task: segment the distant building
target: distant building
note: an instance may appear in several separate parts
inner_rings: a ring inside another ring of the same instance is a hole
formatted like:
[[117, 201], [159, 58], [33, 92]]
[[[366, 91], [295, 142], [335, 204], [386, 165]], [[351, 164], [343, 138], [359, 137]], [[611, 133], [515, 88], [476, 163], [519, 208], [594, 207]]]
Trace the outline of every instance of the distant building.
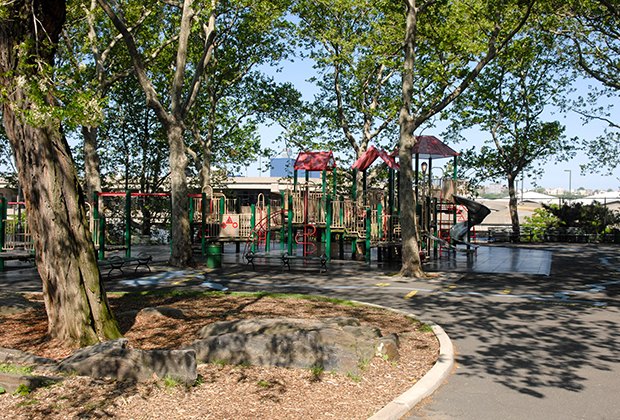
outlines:
[[[294, 167], [295, 159], [288, 157], [279, 157], [271, 159], [270, 177], [279, 178], [293, 177], [294, 173]], [[320, 178], [322, 173], [318, 172], [310, 172], [309, 175], [310, 178]], [[305, 171], [301, 169], [298, 173], [298, 178], [305, 178]]]

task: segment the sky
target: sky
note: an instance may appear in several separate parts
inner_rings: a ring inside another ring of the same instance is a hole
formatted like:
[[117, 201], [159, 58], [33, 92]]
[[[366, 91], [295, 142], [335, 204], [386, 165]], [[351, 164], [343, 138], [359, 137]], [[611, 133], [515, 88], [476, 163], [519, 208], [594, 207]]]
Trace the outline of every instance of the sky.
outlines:
[[[557, 163], [551, 162], [545, 166], [543, 175], [534, 179], [524, 178], [525, 190], [537, 187], [570, 189], [574, 191], [581, 187], [587, 189], [620, 190], [620, 168], [617, 168], [611, 176], [605, 176], [598, 174], [582, 174], [580, 165], [587, 163], [587, 157], [581, 152], [570, 161]], [[302, 94], [305, 100], [310, 101], [318, 91], [314, 85], [307, 81], [314, 74], [311, 61], [296, 59], [296, 61], [285, 63], [281, 72], [269, 72], [277, 82], [291, 82]], [[568, 137], [593, 138], [602, 133], [604, 127], [600, 124], [591, 123], [585, 127], [577, 114], [563, 116], [559, 115], [554, 117], [567, 127], [565, 132]], [[268, 127], [261, 127], [262, 146], [273, 148], [277, 150], [283, 148], [283, 146], [273, 144], [273, 140], [278, 136], [280, 130], [276, 125]], [[468, 142], [454, 145], [447, 142], [451, 147], [458, 151], [474, 146], [481, 146], [485, 137], [484, 132], [472, 135]], [[261, 174], [258, 169], [260, 164], [257, 160], [248, 168], [247, 176], [268, 176], [268, 171]], [[434, 135], [443, 140], [441, 136], [443, 126], [438, 124], [434, 130], [426, 130], [424, 134]], [[577, 91], [587, 90], [587, 82], [582, 80], [577, 87]], [[293, 150], [293, 155], [296, 156], [298, 150]]]

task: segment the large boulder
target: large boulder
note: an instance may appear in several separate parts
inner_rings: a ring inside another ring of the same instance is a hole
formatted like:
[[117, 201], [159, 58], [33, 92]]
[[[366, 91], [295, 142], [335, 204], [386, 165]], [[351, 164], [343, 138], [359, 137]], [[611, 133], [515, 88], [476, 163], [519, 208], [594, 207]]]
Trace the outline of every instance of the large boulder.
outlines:
[[319, 367], [329, 371], [337, 371], [343, 373], [356, 373], [377, 353], [377, 347], [381, 341], [381, 334], [378, 329], [361, 325], [357, 319], [340, 317], [320, 320], [313, 319], [280, 318], [254, 319], [217, 322], [204, 327], [199, 332], [199, 338], [189, 348], [195, 350], [198, 362], [262, 365], [303, 368]]
[[94, 377], [106, 377], [123, 381], [134, 381], [138, 382], [152, 379], [154, 375], [160, 378], [168, 377], [188, 385], [194, 383], [197, 377], [196, 366], [196, 356], [194, 351], [190, 349], [182, 350], [140, 350], [127, 348], [127, 339], [119, 339], [101, 343], [81, 349], [72, 355], [62, 360], [58, 365], [60, 370]]

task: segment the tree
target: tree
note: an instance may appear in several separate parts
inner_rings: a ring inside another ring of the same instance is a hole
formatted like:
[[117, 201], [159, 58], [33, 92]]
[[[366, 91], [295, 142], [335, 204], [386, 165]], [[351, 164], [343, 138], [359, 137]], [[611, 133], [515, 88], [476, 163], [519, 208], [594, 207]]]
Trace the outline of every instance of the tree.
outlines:
[[[605, 0], [579, 0], [556, 4], [556, 12], [560, 22], [550, 26], [552, 33], [564, 40], [561, 51], [582, 75], [600, 85], [596, 87], [590, 87], [588, 94], [571, 107], [583, 117], [584, 123], [599, 121], [606, 125], [605, 133], [594, 138], [584, 139], [583, 145], [591, 161], [581, 169], [611, 174], [620, 164], [620, 121], [613, 117], [616, 113], [614, 107], [620, 92], [620, 5], [617, 1]], [[610, 102], [606, 107], [605, 102]]]
[[201, 190], [206, 193], [211, 183], [211, 163], [216, 162], [220, 170], [231, 167], [235, 170], [247, 166], [247, 162], [253, 160], [260, 150], [259, 123], [278, 121], [298, 107], [300, 95], [290, 83], [278, 84], [261, 72], [261, 67], [276, 66], [292, 52], [289, 37], [291, 24], [283, 18], [288, 6], [288, 1], [259, 1], [248, 7], [242, 2], [227, 2], [219, 9], [217, 19], [219, 29], [214, 40], [213, 58], [207, 67], [205, 85], [190, 116], [192, 132], [201, 181]]
[[[131, 63], [121, 44], [122, 38], [115, 34], [108, 19], [98, 7], [96, 0], [82, 0], [73, 2], [68, 10], [67, 24], [63, 30], [62, 42], [59, 47], [57, 62], [57, 80], [63, 80], [64, 97], [81, 98], [84, 118], [81, 122], [82, 146], [81, 161], [84, 172], [84, 186], [87, 201], [91, 200], [94, 192], [102, 190], [101, 163], [99, 152], [98, 128], [101, 123], [107, 104], [106, 95], [115, 84], [121, 82], [132, 73]], [[144, 13], [143, 18], [149, 14]]]
[[[159, 33], [147, 33], [142, 39], [145, 43], [164, 38], [164, 44], [169, 39], [178, 39], [173, 56], [174, 68], [170, 77], [162, 76], [162, 71], [149, 71], [142, 51], [146, 46], [139, 46], [136, 35], [128, 29], [132, 26], [125, 20], [136, 14], [135, 4], [129, 5], [127, 12], [120, 9], [115, 10], [108, 0], [96, 0], [122, 36], [132, 62], [137, 79], [146, 96], [147, 105], [154, 110], [166, 134], [169, 145], [169, 154], [171, 200], [172, 246], [169, 264], [184, 267], [192, 262], [192, 253], [190, 231], [188, 188], [186, 171], [188, 166], [187, 146], [185, 141], [187, 116], [194, 105], [204, 79], [204, 72], [212, 57], [214, 46], [217, 1], [213, 0], [204, 6], [192, 0], [184, 0], [182, 4], [170, 2], [163, 5], [161, 10], [153, 13], [155, 20], [150, 22]], [[198, 54], [190, 54], [191, 49], [196, 45], [200, 46]], [[156, 4], [144, 5], [151, 11], [155, 10]]]
[[516, 180], [524, 171], [537, 172], [535, 167], [551, 159], [562, 160], [572, 156], [574, 145], [564, 135], [564, 127], [557, 121], [545, 122], [545, 114], [553, 104], [559, 103], [573, 80], [562, 72], [553, 45], [553, 38], [531, 30], [522, 35], [492, 63], [486, 67], [467, 92], [458, 98], [452, 111], [453, 118], [451, 126], [452, 137], [463, 140], [459, 130], [477, 127], [491, 136], [479, 150], [470, 149], [463, 157], [464, 166], [477, 169], [475, 176], [479, 179], [490, 180], [506, 179], [508, 185], [510, 213], [514, 239], [520, 238], [520, 226], [517, 208]]
[[445, 109], [468, 88], [485, 66], [495, 58], [521, 29], [530, 16], [535, 0], [525, 1], [429, 1], [404, 0], [405, 10], [405, 22], [403, 48], [402, 103], [399, 115], [399, 160], [401, 168], [399, 186], [400, 195], [402, 244], [402, 276], [422, 276], [417, 239], [413, 187], [412, 149], [415, 143], [415, 131]]
[[65, 0], [49, 0], [29, 1], [17, 0], [0, 7], [0, 78], [3, 87], [1, 99], [4, 126], [13, 150], [20, 183], [23, 190], [34, 242], [37, 268], [43, 283], [43, 293], [48, 319], [50, 335], [70, 345], [87, 345], [102, 340], [116, 338], [121, 335], [116, 322], [109, 308], [86, 219], [84, 202], [70, 150], [60, 125], [61, 111], [55, 105], [52, 65], [66, 12]]
[[368, 148], [372, 141], [386, 143], [393, 147], [396, 127], [393, 123], [398, 113], [398, 62], [401, 40], [399, 34], [400, 25], [393, 25], [399, 19], [401, 10], [388, 1], [354, 1], [350, 0], [328, 1], [298, 2], [294, 10], [299, 19], [298, 32], [315, 64], [318, 75], [314, 80], [320, 90], [313, 104], [315, 124], [326, 127], [322, 134], [326, 142], [332, 141], [338, 149], [352, 151], [354, 160], [360, 157]]

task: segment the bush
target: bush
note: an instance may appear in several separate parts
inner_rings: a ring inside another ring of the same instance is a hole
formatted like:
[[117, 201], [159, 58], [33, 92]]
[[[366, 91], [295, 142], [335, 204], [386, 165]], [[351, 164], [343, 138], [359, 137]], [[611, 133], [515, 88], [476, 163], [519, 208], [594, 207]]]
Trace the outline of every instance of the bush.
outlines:
[[561, 220], [547, 209], [544, 208], [535, 209], [531, 217], [525, 217], [523, 225], [524, 230], [530, 231], [531, 233], [532, 242], [541, 242], [546, 239], [546, 235], [549, 230], [553, 230], [561, 226]]

